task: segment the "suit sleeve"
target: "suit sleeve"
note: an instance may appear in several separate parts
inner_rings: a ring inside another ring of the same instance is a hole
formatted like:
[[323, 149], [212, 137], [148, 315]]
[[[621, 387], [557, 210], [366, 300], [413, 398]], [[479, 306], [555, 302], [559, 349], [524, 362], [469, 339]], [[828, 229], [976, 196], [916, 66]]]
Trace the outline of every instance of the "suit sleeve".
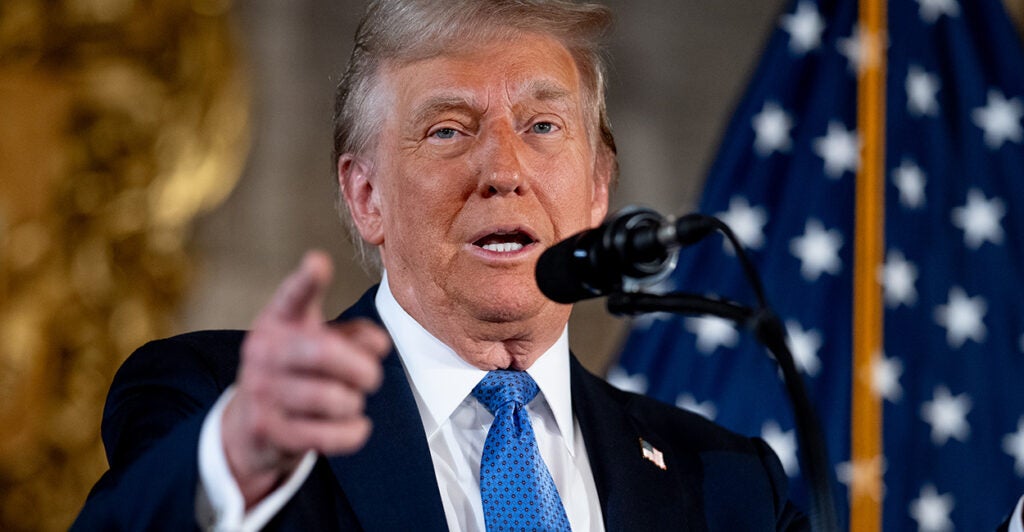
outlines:
[[758, 438], [754, 438], [760, 459], [766, 470], [772, 489], [776, 512], [776, 530], [783, 531], [811, 531], [809, 518], [799, 510], [788, 498], [788, 479], [779, 459], [766, 442]]
[[193, 530], [198, 528], [195, 518], [195, 500], [198, 481], [198, 440], [204, 418], [230, 380], [237, 360], [237, 342], [226, 342], [235, 346], [224, 360], [209, 356], [208, 348], [225, 339], [223, 334], [204, 339], [200, 334], [149, 343], [136, 351], [124, 364], [115, 377], [104, 409], [102, 435], [110, 468], [95, 485], [72, 529], [77, 530]]

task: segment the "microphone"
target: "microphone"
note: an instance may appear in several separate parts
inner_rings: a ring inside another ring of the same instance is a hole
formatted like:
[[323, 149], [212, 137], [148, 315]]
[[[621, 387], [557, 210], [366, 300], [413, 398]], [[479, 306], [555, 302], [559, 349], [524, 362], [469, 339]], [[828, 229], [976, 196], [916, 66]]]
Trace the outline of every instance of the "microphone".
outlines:
[[635, 289], [640, 285], [657, 283], [674, 268], [678, 248], [701, 240], [716, 229], [713, 218], [696, 214], [685, 216], [674, 221], [667, 220], [655, 211], [646, 208], [628, 207], [617, 213], [597, 228], [582, 231], [550, 247], [539, 257], [535, 273], [538, 285], [542, 293], [554, 301], [567, 304], [594, 297]]

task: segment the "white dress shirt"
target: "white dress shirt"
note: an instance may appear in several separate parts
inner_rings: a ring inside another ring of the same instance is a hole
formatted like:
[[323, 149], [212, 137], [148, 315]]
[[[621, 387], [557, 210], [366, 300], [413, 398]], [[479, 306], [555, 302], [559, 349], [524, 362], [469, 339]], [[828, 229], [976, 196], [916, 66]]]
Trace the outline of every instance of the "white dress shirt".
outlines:
[[[479, 483], [480, 462], [484, 445], [493, 417], [482, 404], [469, 394], [488, 372], [471, 365], [427, 331], [400, 307], [390, 291], [385, 274], [375, 301], [383, 322], [392, 336], [410, 382], [424, 428], [449, 528], [453, 530], [485, 530]], [[579, 531], [603, 531], [603, 519], [582, 435], [572, 413], [567, 332], [563, 330], [561, 336], [527, 371], [538, 384], [540, 392], [527, 406], [541, 455], [548, 467], [562, 500], [572, 529]]]
[[[469, 364], [415, 321], [394, 299], [385, 272], [374, 303], [393, 340], [411, 386], [426, 436], [449, 530], [485, 531], [479, 484], [480, 458], [493, 415], [469, 393], [487, 372]], [[579, 531], [603, 531], [603, 518], [585, 446], [578, 423], [572, 413], [567, 332], [563, 331], [559, 339], [527, 370], [541, 391], [527, 406], [541, 455], [548, 467], [563, 503], [572, 529]], [[201, 484], [197, 497], [197, 517], [202, 528], [223, 531], [247, 531], [260, 529], [283, 507], [305, 481], [316, 460], [315, 452], [308, 453], [295, 471], [284, 484], [247, 512], [239, 489], [228, 469], [219, 430], [223, 409], [233, 391], [229, 388], [208, 415], [200, 435], [199, 464]]]

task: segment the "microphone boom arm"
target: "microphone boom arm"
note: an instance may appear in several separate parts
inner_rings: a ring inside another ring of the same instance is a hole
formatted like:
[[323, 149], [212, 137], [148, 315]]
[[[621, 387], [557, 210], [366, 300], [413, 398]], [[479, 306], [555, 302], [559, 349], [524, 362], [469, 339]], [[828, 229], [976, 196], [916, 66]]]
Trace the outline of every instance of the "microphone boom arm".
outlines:
[[[712, 216], [697, 213], [675, 218], [666, 218], [651, 209], [628, 207], [611, 216], [598, 227], [579, 232], [545, 250], [538, 259], [535, 274], [538, 288], [553, 301], [567, 304], [594, 297], [607, 296], [608, 311], [617, 314], [663, 311], [685, 314], [709, 314], [730, 320], [749, 331], [770, 351], [780, 367], [793, 409], [801, 453], [800, 457], [811, 487], [812, 505], [810, 520], [815, 530], [837, 530], [836, 514], [831, 489], [831, 476], [824, 439], [801, 377], [786, 344], [786, 331], [778, 317], [769, 309], [761, 281], [740, 240], [726, 223]], [[726, 300], [685, 293], [655, 294], [644, 293], [640, 290], [662, 280], [674, 270], [679, 250], [703, 239], [716, 231], [724, 235], [731, 246], [756, 299], [756, 307], [750, 307]]]

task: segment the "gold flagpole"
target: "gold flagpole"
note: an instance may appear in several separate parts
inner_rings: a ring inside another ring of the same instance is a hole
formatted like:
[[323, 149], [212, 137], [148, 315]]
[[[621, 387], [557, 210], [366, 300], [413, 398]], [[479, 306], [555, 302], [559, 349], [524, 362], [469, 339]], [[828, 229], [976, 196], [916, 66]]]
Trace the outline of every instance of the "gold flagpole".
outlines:
[[858, 129], [862, 143], [861, 162], [857, 177], [856, 198], [853, 333], [851, 478], [850, 485], [850, 530], [877, 531], [881, 529], [882, 515], [882, 476], [884, 460], [882, 444], [882, 400], [872, 386], [872, 370], [881, 354], [883, 343], [883, 313], [882, 290], [877, 275], [883, 262], [884, 230], [886, 37], [886, 0], [861, 0], [859, 10], [863, 52], [858, 78]]

